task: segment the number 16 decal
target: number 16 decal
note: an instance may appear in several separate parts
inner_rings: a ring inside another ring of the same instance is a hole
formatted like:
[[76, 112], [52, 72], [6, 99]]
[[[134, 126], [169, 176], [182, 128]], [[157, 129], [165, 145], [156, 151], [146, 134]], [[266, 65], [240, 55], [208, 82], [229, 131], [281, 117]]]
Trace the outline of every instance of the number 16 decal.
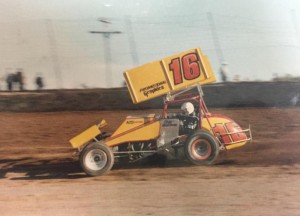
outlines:
[[[197, 78], [201, 75], [200, 66], [198, 60], [198, 56], [194, 53], [190, 53], [180, 58], [176, 58], [172, 59], [170, 65], [169, 63], [169, 68], [173, 73], [174, 81], [174, 85], [177, 85], [183, 83], [183, 79], [188, 80], [192, 80]], [[183, 70], [183, 74], [182, 72], [181, 70]]]

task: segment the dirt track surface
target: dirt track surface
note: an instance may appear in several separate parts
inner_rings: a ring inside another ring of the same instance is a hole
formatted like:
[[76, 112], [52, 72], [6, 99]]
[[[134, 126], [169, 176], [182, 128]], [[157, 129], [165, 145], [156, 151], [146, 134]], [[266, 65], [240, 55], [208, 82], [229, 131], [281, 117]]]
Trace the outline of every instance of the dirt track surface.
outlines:
[[185, 162], [170, 160], [163, 164], [142, 164], [118, 165], [107, 175], [99, 177], [87, 178], [80, 168], [77, 159], [72, 157], [73, 151], [68, 143], [68, 139], [80, 132], [94, 122], [103, 118], [109, 123], [106, 131], [111, 132], [117, 128], [127, 115], [146, 113], [159, 113], [157, 110], [135, 111], [95, 112], [24, 113], [0, 113], [1, 120], [0, 159], [0, 205], [1, 215], [126, 215], [300, 215], [300, 108], [277, 109], [269, 108], [256, 109], [219, 109], [210, 111], [230, 116], [244, 127], [251, 125], [254, 139], [252, 143], [241, 148], [222, 153], [214, 166], [205, 167], [201, 166], [192, 166]]

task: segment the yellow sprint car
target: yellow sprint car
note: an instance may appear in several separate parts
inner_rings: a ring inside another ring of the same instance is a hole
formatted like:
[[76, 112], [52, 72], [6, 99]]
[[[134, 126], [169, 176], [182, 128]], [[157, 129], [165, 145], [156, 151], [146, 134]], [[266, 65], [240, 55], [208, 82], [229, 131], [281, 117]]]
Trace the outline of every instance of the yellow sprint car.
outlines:
[[185, 158], [193, 164], [198, 165], [203, 165], [212, 164], [218, 156], [220, 150], [228, 150], [242, 146], [249, 142], [252, 138], [250, 129], [243, 130], [235, 121], [223, 115], [210, 113], [207, 108], [203, 99], [203, 94], [201, 86], [210, 83], [215, 82], [215, 77], [210, 65], [207, 57], [203, 55], [200, 49], [196, 48], [156, 61], [141, 66], [124, 72], [124, 75], [133, 103], [138, 103], [158, 97], [163, 95], [164, 101], [164, 106], [160, 115], [154, 114], [148, 114], [141, 116], [128, 116], [113, 134], [108, 135], [102, 130], [107, 124], [104, 119], [97, 125], [92, 126], [70, 140], [72, 147], [77, 149], [79, 155], [81, 167], [88, 175], [95, 176], [104, 174], [111, 169], [116, 160], [121, 161], [135, 162], [149, 156], [162, 152], [172, 152], [175, 156], [179, 155], [178, 152], [184, 153]]

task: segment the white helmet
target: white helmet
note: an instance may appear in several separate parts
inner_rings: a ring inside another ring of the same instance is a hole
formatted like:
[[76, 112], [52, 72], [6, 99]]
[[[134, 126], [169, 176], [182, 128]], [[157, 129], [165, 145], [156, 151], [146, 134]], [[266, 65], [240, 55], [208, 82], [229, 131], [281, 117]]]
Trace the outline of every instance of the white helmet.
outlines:
[[190, 102], [186, 102], [182, 104], [181, 109], [183, 112], [184, 110], [184, 113], [189, 115], [193, 113], [194, 111], [194, 105]]

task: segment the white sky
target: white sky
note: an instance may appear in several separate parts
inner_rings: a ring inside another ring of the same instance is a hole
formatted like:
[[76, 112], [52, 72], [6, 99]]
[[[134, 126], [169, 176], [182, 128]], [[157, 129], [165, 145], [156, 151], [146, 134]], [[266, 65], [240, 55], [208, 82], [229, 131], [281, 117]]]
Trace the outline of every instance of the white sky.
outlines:
[[[207, 12], [213, 13], [220, 45], [225, 59], [229, 64], [230, 76], [239, 75], [242, 80], [270, 80], [275, 72], [280, 75], [291, 74], [300, 77], [300, 1], [296, 0], [180, 0], [74, 0], [0, 0], [0, 26], [1, 30], [0, 39], [0, 76], [4, 77], [7, 72], [13, 72], [18, 68], [23, 68], [26, 78], [27, 89], [34, 89], [33, 81], [35, 76], [39, 73], [43, 75], [48, 88], [62, 87], [67, 88], [78, 88], [84, 85], [90, 87], [115, 87], [120, 86], [123, 80], [122, 71], [137, 66], [136, 64], [142, 64], [195, 47], [200, 47], [209, 58], [215, 72], [218, 76], [220, 62], [212, 36], [211, 27], [207, 17]], [[90, 30], [117, 30], [123, 33], [110, 37], [112, 78], [112, 84], [106, 82], [104, 47], [102, 35], [89, 34]], [[111, 24], [104, 24], [97, 21], [98, 17], [110, 19]], [[291, 10], [294, 10], [296, 22], [292, 20]], [[131, 28], [127, 24], [126, 19], [128, 15], [131, 22]], [[5, 84], [3, 80], [0, 86], [3, 89]], [[134, 59], [135, 54], [138, 58]]]

